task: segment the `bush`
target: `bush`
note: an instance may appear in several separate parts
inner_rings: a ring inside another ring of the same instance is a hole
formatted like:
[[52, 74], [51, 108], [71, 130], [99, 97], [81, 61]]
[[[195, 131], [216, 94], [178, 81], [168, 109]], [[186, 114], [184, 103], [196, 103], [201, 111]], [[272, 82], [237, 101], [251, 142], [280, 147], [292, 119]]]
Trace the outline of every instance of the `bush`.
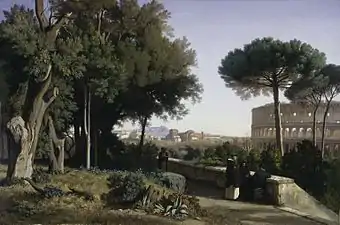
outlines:
[[112, 160], [111, 165], [115, 166], [111, 169], [124, 170], [135, 171], [141, 169], [144, 171], [155, 171], [157, 168], [157, 156], [159, 150], [156, 145], [151, 144], [147, 143], [140, 150], [138, 145], [132, 144], [124, 145], [119, 151], [115, 150], [112, 154]]
[[247, 163], [250, 170], [256, 171], [257, 170], [259, 165], [261, 162], [261, 158], [260, 151], [255, 149], [252, 149], [248, 154], [246, 158]]
[[193, 148], [189, 146], [186, 147], [186, 152], [187, 152], [185, 156], [183, 158], [184, 160], [188, 160], [188, 161], [200, 158], [201, 156], [202, 158], [202, 153], [203, 151], [197, 148]]
[[261, 152], [260, 157], [261, 163], [264, 168], [265, 169], [269, 172], [273, 174], [278, 174], [281, 170], [281, 163], [282, 161], [281, 156], [281, 152], [274, 147], [270, 146], [266, 149], [267, 150]]
[[[323, 163], [321, 155], [321, 151], [316, 147], [309, 140], [305, 140], [297, 144], [296, 150], [285, 154], [282, 160], [282, 175], [294, 178], [295, 182], [300, 186], [318, 198], [324, 193], [325, 173], [325, 169], [326, 164]], [[313, 177], [313, 179], [310, 178]]]
[[31, 217], [39, 213], [40, 209], [36, 204], [29, 203], [28, 201], [15, 201], [12, 206], [12, 207], [7, 210], [8, 213], [11, 213], [16, 215], [20, 217]]
[[227, 159], [236, 156], [238, 160], [238, 161], [242, 161], [246, 160], [247, 156], [247, 152], [240, 147], [235, 145], [233, 145], [228, 142], [226, 142], [221, 145], [216, 147], [215, 149], [213, 148], [207, 148], [204, 152], [203, 156], [200, 160], [200, 164], [201, 164], [209, 166], [225, 166], [227, 162]]
[[325, 184], [326, 182], [325, 192], [321, 200], [323, 203], [331, 209], [338, 213], [338, 211], [340, 208], [340, 159], [334, 159], [328, 163], [323, 165], [325, 173]]
[[109, 186], [110, 190], [106, 197], [106, 199], [109, 205], [120, 203], [135, 203], [145, 190], [145, 182], [146, 178], [144, 174], [139, 171], [137, 172], [125, 172], [119, 171], [113, 173], [108, 179]]
[[180, 193], [184, 193], [186, 188], [186, 179], [183, 175], [169, 172], [164, 172], [166, 173], [161, 173], [159, 176], [160, 183], [164, 186], [175, 191], [176, 192]]
[[47, 171], [42, 168], [35, 168], [33, 171], [32, 177], [32, 181], [35, 183], [40, 183], [42, 184], [51, 182], [51, 173], [50, 175]]
[[168, 196], [164, 196], [158, 203], [159, 204], [166, 208], [171, 205], [179, 198], [182, 200], [182, 204], [186, 205], [187, 206], [187, 210], [189, 214], [189, 216], [194, 218], [197, 217], [203, 217], [207, 216], [207, 211], [201, 208], [200, 203], [199, 205], [199, 200], [197, 197], [193, 196], [183, 195], [178, 193], [174, 193]]

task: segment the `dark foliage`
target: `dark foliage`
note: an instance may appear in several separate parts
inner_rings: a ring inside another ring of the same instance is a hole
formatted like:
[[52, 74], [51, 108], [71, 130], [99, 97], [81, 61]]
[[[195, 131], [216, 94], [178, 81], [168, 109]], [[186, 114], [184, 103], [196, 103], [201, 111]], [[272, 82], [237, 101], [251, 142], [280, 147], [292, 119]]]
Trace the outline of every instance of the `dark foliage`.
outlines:
[[110, 188], [109, 192], [105, 197], [108, 205], [121, 204], [135, 203], [141, 196], [145, 190], [145, 180], [146, 178], [144, 174], [140, 172], [114, 172], [108, 179], [108, 184]]
[[49, 183], [51, 180], [51, 174], [48, 173], [45, 169], [41, 168], [35, 168], [33, 171], [32, 177], [32, 181], [36, 183], [41, 183], [41, 184], [45, 183]]
[[157, 159], [156, 159], [159, 150], [158, 147], [152, 144], [146, 144], [142, 146], [142, 148], [134, 144], [123, 145], [120, 149], [116, 149], [110, 154], [112, 158], [111, 164], [113, 168], [111, 169], [125, 170], [134, 171], [140, 169], [144, 171], [155, 171], [157, 167]]
[[221, 145], [216, 147], [217, 148], [208, 148], [205, 150], [203, 155], [200, 161], [200, 164], [212, 166], [225, 166], [228, 158], [231, 158], [236, 157], [239, 162], [246, 160], [247, 156], [248, 153], [240, 147], [229, 143], [230, 142], [226, 142]]
[[276, 146], [268, 146], [266, 150], [261, 152], [260, 157], [260, 162], [264, 168], [265, 169], [271, 173], [273, 174], [277, 174], [280, 173], [281, 167], [281, 152], [274, 147]]
[[187, 153], [183, 158], [184, 160], [188, 160], [188, 161], [200, 158], [202, 155], [202, 151], [200, 149], [189, 147], [191, 146], [187, 146], [186, 149]]
[[297, 144], [296, 150], [293, 150], [286, 154], [285, 155], [282, 160], [282, 171], [283, 175], [294, 178], [296, 183], [308, 191], [316, 197], [320, 197], [324, 193], [325, 185], [325, 169], [326, 163], [322, 161], [321, 152], [318, 148], [313, 145], [310, 141], [305, 140]]

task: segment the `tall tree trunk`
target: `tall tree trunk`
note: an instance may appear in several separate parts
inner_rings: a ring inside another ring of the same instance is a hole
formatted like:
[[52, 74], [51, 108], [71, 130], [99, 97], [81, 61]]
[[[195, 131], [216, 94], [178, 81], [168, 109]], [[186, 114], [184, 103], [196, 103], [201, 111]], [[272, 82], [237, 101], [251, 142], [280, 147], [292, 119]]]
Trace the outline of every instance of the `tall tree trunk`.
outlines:
[[280, 105], [279, 96], [279, 90], [278, 86], [274, 85], [273, 86], [273, 90], [274, 108], [275, 123], [276, 133], [276, 147], [280, 150], [282, 157], [284, 154], [284, 150], [283, 146], [282, 133], [281, 126], [282, 128], [281, 121]]
[[97, 128], [92, 126], [92, 136], [93, 144], [92, 144], [94, 156], [94, 164], [97, 168], [98, 164], [98, 130]]
[[65, 149], [65, 138], [58, 138], [54, 125], [53, 120], [51, 116], [48, 116], [47, 119], [50, 143], [50, 150], [49, 155], [50, 163], [49, 172], [54, 173], [64, 173], [64, 169]]
[[329, 101], [327, 101], [326, 107], [323, 117], [322, 131], [321, 144], [321, 150], [322, 158], [324, 158], [324, 153], [325, 149], [324, 151], [325, 145], [325, 138], [326, 124], [328, 113], [331, 101], [330, 99]]
[[0, 159], [1, 161], [4, 160], [4, 155], [5, 155], [4, 153], [5, 151], [3, 143], [3, 127], [2, 120], [3, 122], [2, 113], [2, 102], [0, 102]]
[[313, 114], [313, 118], [312, 133], [312, 138], [313, 146], [317, 146], [316, 139], [316, 115], [318, 110], [318, 106], [314, 108]]
[[90, 127], [91, 121], [90, 117], [91, 117], [90, 111], [91, 109], [91, 98], [90, 91], [87, 85], [84, 85], [84, 127], [86, 142], [86, 168], [89, 169], [90, 169], [91, 165], [91, 131]]
[[14, 177], [20, 178], [25, 177], [30, 178], [32, 174], [33, 170], [33, 163], [36, 149], [40, 132], [40, 130], [45, 112], [49, 106], [54, 100], [58, 93], [58, 89], [55, 89], [51, 98], [47, 102], [43, 99], [50, 85], [51, 81], [51, 77], [50, 73], [51, 69], [51, 65], [50, 65], [47, 72], [46, 79], [37, 95], [35, 96], [31, 110], [29, 112], [29, 116], [26, 121], [20, 116], [16, 116], [10, 119], [7, 125], [9, 131], [11, 143], [11, 149], [8, 151], [14, 151], [9, 160], [9, 166], [10, 170], [7, 174], [7, 179], [11, 179]]
[[[82, 114], [83, 113], [80, 113], [76, 112], [78, 113], [74, 116], [76, 117], [74, 123], [74, 132], [75, 150], [74, 155], [73, 155], [71, 160], [70, 161], [72, 165], [72, 166], [77, 167], [81, 167], [79, 166], [84, 165], [85, 160], [84, 155], [84, 139], [82, 133], [82, 121], [83, 120], [79, 119]], [[80, 112], [81, 109], [79, 109], [79, 112]]]
[[141, 135], [139, 143], [139, 150], [141, 151], [144, 144], [145, 134], [146, 127], [148, 119], [148, 117], [146, 116], [144, 116], [141, 121], [141, 126], [142, 130], [141, 131]]
[[[39, 79], [32, 80], [28, 82], [27, 90], [25, 98], [24, 111], [20, 114], [12, 117], [7, 124], [8, 132], [11, 142], [10, 157], [8, 165], [7, 175], [7, 179], [11, 179], [15, 177], [22, 178], [22, 177], [31, 178], [33, 170], [33, 162], [38, 141], [40, 130], [44, 115], [47, 109], [54, 100], [58, 93], [58, 89], [54, 87], [53, 95], [46, 102], [44, 99], [46, 93], [50, 87], [52, 76], [52, 64], [50, 63], [46, 68], [45, 74]], [[44, 0], [35, 0], [35, 11], [38, 23], [39, 23], [40, 31], [46, 39], [46, 43], [53, 49], [59, 29], [63, 26], [71, 14], [60, 17], [54, 24], [46, 18], [45, 13]], [[28, 93], [34, 93], [32, 96], [27, 94]]]

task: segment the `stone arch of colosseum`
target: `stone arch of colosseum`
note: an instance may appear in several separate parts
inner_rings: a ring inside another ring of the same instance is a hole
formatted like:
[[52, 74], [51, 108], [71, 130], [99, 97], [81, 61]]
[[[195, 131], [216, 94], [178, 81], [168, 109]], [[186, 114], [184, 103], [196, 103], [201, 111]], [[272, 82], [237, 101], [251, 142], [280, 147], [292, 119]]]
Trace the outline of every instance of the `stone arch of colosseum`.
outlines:
[[[282, 133], [285, 143], [295, 143], [304, 139], [312, 139], [313, 115], [313, 109], [309, 107], [295, 104], [283, 103], [285, 104], [281, 104], [281, 111]], [[273, 113], [274, 109], [272, 104], [268, 104], [252, 109], [252, 126], [251, 135], [254, 142], [264, 143], [271, 142], [275, 139], [275, 134], [276, 132]], [[340, 102], [333, 102], [326, 116], [326, 125], [325, 136], [326, 148], [332, 149], [339, 149], [340, 141]], [[316, 114], [316, 133], [317, 143], [321, 140], [322, 123], [325, 110], [325, 105], [321, 105]]]

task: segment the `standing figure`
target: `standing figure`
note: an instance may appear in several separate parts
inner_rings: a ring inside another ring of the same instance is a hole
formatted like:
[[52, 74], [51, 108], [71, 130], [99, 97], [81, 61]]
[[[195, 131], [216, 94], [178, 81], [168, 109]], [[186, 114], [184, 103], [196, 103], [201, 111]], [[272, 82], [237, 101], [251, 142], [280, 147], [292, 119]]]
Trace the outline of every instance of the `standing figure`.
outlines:
[[264, 169], [263, 165], [260, 165], [258, 170], [257, 170], [253, 176], [253, 180], [254, 196], [254, 200], [257, 201], [261, 201], [265, 200], [265, 198], [267, 179], [271, 177], [271, 174], [269, 173]]
[[164, 147], [162, 148], [161, 149], [161, 150], [158, 155], [158, 169], [163, 170], [164, 165], [165, 167], [165, 172], [167, 172], [167, 168], [168, 160], [169, 156], [168, 153]]
[[226, 172], [226, 181], [225, 198], [229, 200], [236, 200], [239, 196], [239, 169], [236, 165], [235, 160], [231, 159], [228, 159], [227, 161]]
[[240, 171], [240, 199], [245, 200], [247, 201], [251, 199], [252, 189], [251, 190], [250, 177], [250, 171], [245, 161], [243, 161], [240, 165], [239, 169]]

